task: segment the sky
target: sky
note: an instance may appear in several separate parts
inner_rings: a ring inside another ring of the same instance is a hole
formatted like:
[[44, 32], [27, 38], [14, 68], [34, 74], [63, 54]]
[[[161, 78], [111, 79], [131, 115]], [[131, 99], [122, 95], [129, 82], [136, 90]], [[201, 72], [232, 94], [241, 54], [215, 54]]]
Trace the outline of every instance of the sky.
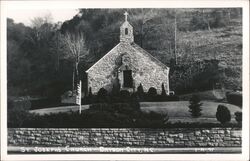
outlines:
[[13, 19], [15, 23], [22, 23], [28, 26], [32, 25], [31, 24], [31, 19], [33, 19], [35, 17], [43, 17], [49, 14], [50, 14], [52, 18], [52, 22], [56, 22], [55, 23], [59, 21], [64, 22], [65, 20], [69, 20], [73, 18], [78, 12], [78, 10], [76, 9], [38, 9], [11, 9], [7, 11], [7, 17]]

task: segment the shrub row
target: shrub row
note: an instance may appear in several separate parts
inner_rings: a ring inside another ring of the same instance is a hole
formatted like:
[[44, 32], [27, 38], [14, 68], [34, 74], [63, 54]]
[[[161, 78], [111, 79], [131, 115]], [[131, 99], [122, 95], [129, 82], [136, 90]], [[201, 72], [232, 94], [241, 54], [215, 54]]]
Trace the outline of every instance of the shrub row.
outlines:
[[108, 91], [103, 88], [102, 88], [98, 91], [97, 95], [93, 95], [91, 91], [92, 91], [90, 87], [89, 92], [89, 94], [82, 99], [82, 104], [88, 104], [106, 102], [114, 102], [112, 103], [119, 102], [127, 102], [133, 100], [139, 101], [142, 102], [154, 102], [173, 101], [179, 101], [179, 97], [175, 95], [169, 95], [171, 96], [166, 95], [165, 88], [164, 90], [164, 86], [162, 83], [162, 92], [161, 94], [157, 94], [157, 90], [153, 87], [149, 88], [148, 93], [144, 92], [142, 85], [140, 83], [140, 86], [138, 87], [136, 92], [131, 93], [125, 90], [115, 90], [113, 89], [109, 94]]

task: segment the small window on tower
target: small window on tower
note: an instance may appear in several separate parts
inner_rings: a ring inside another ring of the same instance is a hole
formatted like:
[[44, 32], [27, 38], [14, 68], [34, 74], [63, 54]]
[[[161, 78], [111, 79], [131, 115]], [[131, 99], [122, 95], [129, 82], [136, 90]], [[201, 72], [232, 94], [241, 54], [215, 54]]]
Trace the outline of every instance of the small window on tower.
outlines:
[[125, 35], [128, 35], [128, 28], [125, 28]]

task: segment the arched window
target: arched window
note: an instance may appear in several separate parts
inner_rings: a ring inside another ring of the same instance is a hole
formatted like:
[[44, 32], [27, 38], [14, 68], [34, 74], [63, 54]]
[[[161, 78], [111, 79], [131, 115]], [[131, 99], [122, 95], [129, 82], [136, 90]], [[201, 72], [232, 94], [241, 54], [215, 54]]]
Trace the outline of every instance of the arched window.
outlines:
[[128, 28], [125, 28], [125, 35], [128, 35]]

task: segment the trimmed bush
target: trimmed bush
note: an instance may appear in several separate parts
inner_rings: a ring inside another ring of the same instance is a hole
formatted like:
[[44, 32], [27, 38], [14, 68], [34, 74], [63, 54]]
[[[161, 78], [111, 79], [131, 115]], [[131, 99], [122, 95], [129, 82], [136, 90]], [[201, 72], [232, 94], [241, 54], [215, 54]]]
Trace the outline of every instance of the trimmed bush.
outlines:
[[230, 112], [226, 106], [222, 105], [218, 105], [217, 111], [216, 113], [216, 117], [219, 122], [221, 122], [221, 124], [226, 124], [224, 123], [230, 122], [231, 118], [231, 116]]
[[233, 113], [235, 114], [235, 119], [240, 125], [242, 122], [242, 112], [236, 111], [238, 112]]
[[158, 100], [157, 98], [158, 94], [157, 96], [157, 91], [154, 87], [150, 87], [147, 94], [147, 101], [157, 101]]
[[115, 96], [117, 96], [119, 94], [120, 90], [120, 84], [113, 84], [112, 88], [111, 93], [110, 93], [112, 97]]
[[142, 84], [140, 82], [140, 84], [137, 89], [137, 94], [140, 100], [143, 101], [145, 99], [145, 95]]
[[92, 92], [92, 88], [90, 87], [89, 89], [88, 96], [91, 97], [93, 96]]
[[83, 103], [90, 104], [91, 104], [95, 102], [95, 100], [96, 102], [95, 97], [92, 93], [92, 89], [90, 86], [88, 95], [84, 97], [84, 101], [86, 101]]
[[157, 95], [157, 91], [154, 87], [150, 87], [148, 91], [148, 96], [156, 97], [155, 96]]
[[188, 101], [190, 102], [189, 109], [190, 114], [191, 112], [192, 117], [196, 118], [200, 116], [201, 116], [201, 114], [202, 108], [201, 110], [202, 103], [199, 101], [201, 101], [198, 95], [192, 95], [191, 99]]
[[162, 91], [161, 95], [162, 97], [166, 97], [166, 93], [164, 85], [164, 83], [162, 83]]
[[106, 89], [102, 88], [98, 91], [97, 96], [98, 102], [108, 102], [108, 93]]

